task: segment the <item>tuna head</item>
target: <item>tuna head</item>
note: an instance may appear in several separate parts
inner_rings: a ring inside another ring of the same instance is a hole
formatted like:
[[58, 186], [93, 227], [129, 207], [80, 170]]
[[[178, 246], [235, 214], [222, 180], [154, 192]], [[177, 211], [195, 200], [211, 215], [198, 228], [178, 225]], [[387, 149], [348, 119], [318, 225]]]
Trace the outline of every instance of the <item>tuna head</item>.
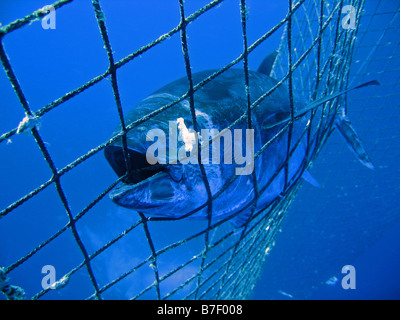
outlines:
[[[185, 100], [130, 130], [127, 135], [127, 163], [125, 160], [122, 139], [105, 148], [105, 157], [118, 176], [126, 176], [110, 193], [111, 199], [117, 204], [124, 207], [137, 210], [151, 216], [156, 216], [178, 218], [207, 202], [207, 193], [198, 164], [197, 153], [197, 143], [198, 137], [195, 133], [191, 119], [189, 103]], [[125, 120], [128, 125], [147, 114], [156, 110], [177, 100], [180, 96], [165, 92], [154, 94], [140, 103], [132, 110], [128, 114]], [[220, 165], [209, 165], [206, 170], [214, 189], [220, 187]], [[209, 126], [206, 114], [197, 114], [197, 120], [200, 126]], [[116, 129], [115, 134], [120, 133], [120, 128]], [[200, 211], [195, 216], [205, 214]]]

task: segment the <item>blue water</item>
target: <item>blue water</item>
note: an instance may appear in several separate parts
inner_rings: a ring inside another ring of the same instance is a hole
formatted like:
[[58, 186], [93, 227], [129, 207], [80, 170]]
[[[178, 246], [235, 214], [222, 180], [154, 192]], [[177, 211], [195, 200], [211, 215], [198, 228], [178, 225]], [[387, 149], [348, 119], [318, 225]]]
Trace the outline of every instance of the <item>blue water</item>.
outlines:
[[[349, 105], [349, 113], [377, 168], [374, 172], [363, 168], [355, 159], [337, 133], [333, 134], [311, 171], [322, 187], [317, 188], [304, 184], [288, 213], [269, 256], [253, 297], [259, 299], [394, 299], [400, 298], [400, 236], [398, 188], [400, 173], [397, 162], [400, 146], [398, 90], [399, 62], [398, 39], [388, 68], [385, 58], [376, 62], [374, 72], [379, 75], [384, 92], [372, 91], [384, 96], [378, 105], [369, 106], [361, 103]], [[3, 43], [11, 64], [33, 112], [106, 71], [108, 62], [90, 1], [76, 0], [56, 11], [56, 30], [43, 30], [40, 19], [4, 37]], [[104, 79], [86, 91], [44, 115], [39, 132], [57, 168], [61, 169], [108, 139], [119, 120], [109, 79]], [[119, 60], [178, 25], [179, 21], [178, 1], [102, 0], [102, 4], [115, 60]], [[0, 220], [0, 266], [9, 266], [65, 225], [69, 221], [54, 186], [53, 184]], [[188, 27], [188, 42], [193, 72], [219, 68], [236, 58], [243, 51], [238, 1], [228, 0], [218, 8], [205, 14]], [[118, 70], [118, 83], [124, 112], [163, 85], [185, 75], [179, 33], [138, 57]], [[31, 135], [20, 134], [0, 144], [0, 206], [1, 210], [50, 179], [51, 172]], [[43, 265], [54, 265], [59, 278], [82, 261], [82, 256], [69, 230], [9, 274], [13, 284], [22, 286], [29, 297], [41, 290], [42, 270]], [[74, 216], [115, 180], [116, 176], [100, 152], [62, 177], [61, 183]], [[90, 254], [137, 220], [137, 215], [114, 205], [107, 196], [78, 222], [77, 228]], [[94, 271], [103, 285], [147, 257], [149, 253], [142, 229], [123, 239], [125, 245], [110, 251], [107, 256], [94, 262]], [[249, 0], [249, 44], [283, 19], [287, 11], [287, 1], [273, 1]], [[14, 129], [25, 115], [4, 72], [0, 72], [0, 134]], [[1, 0], [0, 5], [0, 22], [3, 26], [50, 3], [38, 0]], [[51, 292], [44, 298], [52, 299], [85, 298], [94, 292], [84, 268], [72, 277], [68, 286], [61, 291]], [[279, 47], [282, 28], [250, 55], [249, 67], [255, 71], [266, 54]], [[151, 231], [158, 233], [157, 248], [185, 236], [184, 223], [168, 224], [171, 233], [155, 225]], [[356, 268], [356, 290], [344, 290], [341, 286], [341, 267], [350, 264]], [[107, 298], [129, 297], [132, 284], [128, 280]], [[190, 14], [209, 2], [201, 0], [186, 0], [186, 15]], [[174, 263], [182, 263], [187, 260], [183, 249], [170, 256]], [[389, 11], [398, 8], [398, 1], [385, 1]], [[380, 2], [371, 0], [365, 10], [374, 10]], [[375, 39], [378, 31], [370, 33], [372, 43]], [[338, 279], [335, 284], [327, 281], [333, 277]], [[357, 95], [348, 97], [357, 102]], [[143, 284], [148, 273], [143, 272]], [[385, 72], [390, 69], [398, 72]]]

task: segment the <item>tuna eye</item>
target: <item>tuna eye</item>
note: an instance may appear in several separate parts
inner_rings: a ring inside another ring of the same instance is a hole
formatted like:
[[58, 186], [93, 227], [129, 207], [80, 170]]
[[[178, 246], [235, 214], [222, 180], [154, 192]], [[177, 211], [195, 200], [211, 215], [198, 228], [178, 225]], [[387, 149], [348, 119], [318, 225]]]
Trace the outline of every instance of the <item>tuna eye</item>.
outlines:
[[[152, 165], [147, 162], [145, 154], [140, 153], [134, 150], [128, 149], [130, 161], [129, 166], [129, 175], [125, 179], [125, 183], [135, 184], [147, 179], [157, 173], [165, 170], [165, 166], [161, 165]], [[119, 177], [126, 175], [126, 166], [124, 158], [123, 153], [122, 147], [116, 146], [110, 146], [105, 149], [105, 156], [108, 161], [115, 172]]]

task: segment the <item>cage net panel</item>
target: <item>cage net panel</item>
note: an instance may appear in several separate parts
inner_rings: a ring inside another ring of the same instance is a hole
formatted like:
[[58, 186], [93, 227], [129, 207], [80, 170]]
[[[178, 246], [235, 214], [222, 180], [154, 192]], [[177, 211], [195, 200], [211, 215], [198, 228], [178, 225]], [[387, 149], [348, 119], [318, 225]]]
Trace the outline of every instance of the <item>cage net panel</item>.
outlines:
[[[398, 39], [400, 24], [399, 15], [400, 3], [396, 1], [367, 1], [357, 22], [356, 34], [348, 35], [356, 40], [349, 76], [349, 86], [376, 79], [381, 85], [366, 92], [353, 92], [348, 94], [346, 104], [348, 114], [375, 166], [373, 171], [362, 167], [355, 158], [340, 135], [334, 132], [315, 163], [311, 171], [322, 187], [317, 189], [305, 183], [299, 192], [294, 205], [290, 208], [275, 247], [271, 252], [260, 282], [267, 284], [262, 287], [267, 298], [282, 298], [279, 290], [289, 293], [296, 298], [310, 298], [318, 289], [329, 287], [330, 279], [341, 278], [341, 268], [347, 264], [354, 264], [359, 256], [364, 252], [392, 226], [399, 221], [398, 191], [399, 179], [396, 161], [399, 155], [399, 128], [397, 124], [399, 120], [399, 46]], [[317, 251], [318, 255], [313, 254], [310, 249]], [[296, 270], [302, 270], [301, 277]]]
[[[57, 169], [38, 129], [38, 122], [42, 122], [59, 107], [105, 79], [110, 79], [113, 96], [121, 121], [124, 116], [116, 74], [131, 62], [173, 36], [179, 33], [188, 78], [190, 79], [190, 53], [186, 41], [187, 25], [196, 23], [196, 19], [217, 7], [223, 0], [214, 0], [190, 15], [184, 15], [184, 1], [179, 1], [181, 22], [178, 26], [147, 45], [118, 61], [114, 57], [106, 26], [106, 18], [98, 0], [92, 0], [93, 9], [108, 58], [109, 68], [82, 86], [68, 93], [36, 111], [32, 111], [2, 44], [0, 54], [4, 70], [26, 115], [23, 122], [1, 136], [0, 141], [3, 145], [21, 131], [30, 132], [52, 174], [51, 178], [0, 211], [1, 223], [5, 229], [12, 216], [20, 214], [22, 209], [39, 198], [45, 206], [44, 194], [55, 193], [67, 215], [68, 222], [39, 244], [31, 248], [14, 262], [1, 269], [1, 291], [9, 298], [21, 298], [26, 287], [24, 281], [15, 281], [19, 273], [26, 273], [37, 265], [40, 257], [47, 252], [57, 251], [57, 243], [65, 238], [73, 244], [69, 250], [78, 252], [81, 258], [80, 263], [65, 266], [65, 270], [51, 287], [42, 288], [36, 283], [37, 292], [27, 292], [26, 297], [35, 299], [53, 297], [59, 292], [79, 291], [79, 298], [97, 299], [114, 298], [147, 299], [245, 299], [250, 297], [284, 217], [300, 185], [300, 180], [288, 186], [280, 198], [263, 210], [254, 212], [246, 225], [239, 229], [233, 228], [228, 219], [217, 222], [164, 221], [149, 218], [141, 214], [127, 221], [118, 234], [111, 236], [104, 244], [90, 229], [89, 223], [98, 224], [98, 210], [107, 199], [106, 195], [122, 178], [116, 181], [85, 204], [84, 209], [77, 212], [72, 210], [62, 183], [95, 157], [109, 144], [125, 135], [128, 130], [147, 121], [148, 117], [138, 119], [132, 124], [121, 123], [123, 128], [118, 135], [92, 149], [61, 169]], [[191, 94], [232, 66], [242, 67], [244, 80], [247, 73], [247, 57], [262, 43], [281, 28], [285, 29], [278, 55], [273, 72], [280, 85], [288, 85], [292, 99], [294, 87], [304, 101], [308, 102], [344, 88], [353, 80], [350, 69], [358, 28], [349, 31], [341, 25], [344, 2], [308, 1], [289, 2], [291, 6], [283, 20], [252, 44], [247, 44], [246, 23], [246, 2], [242, 0], [237, 6], [240, 12], [244, 47], [243, 53], [230, 63], [188, 91], [181, 99], [189, 99]], [[338, 111], [339, 107], [346, 104], [346, 97], [341, 97], [325, 104], [312, 113], [310, 126], [303, 131], [317, 141], [318, 148], [310, 154], [305, 165], [309, 166], [333, 130], [332, 114]], [[44, 8], [1, 28], [1, 39], [13, 36], [13, 32], [48, 14], [48, 8]], [[359, 65], [361, 72], [365, 72], [367, 66], [375, 60], [372, 54], [364, 55], [360, 45], [356, 52], [361, 54]], [[356, 22], [361, 20], [363, 1], [354, 1], [349, 4], [354, 7]], [[61, 0], [52, 5], [57, 9], [69, 4], [71, 0]], [[104, 215], [107, 220], [100, 223], [112, 226], [114, 216]], [[207, 206], [211, 207], [213, 199], [223, 193], [223, 189], [216, 195], [209, 195]], [[377, 99], [381, 101], [383, 95], [377, 95]], [[391, 30], [389, 25], [381, 30]], [[267, 98], [270, 92], [266, 92], [263, 98]], [[256, 156], [264, 151], [256, 150]], [[169, 107], [164, 105], [159, 112]]]

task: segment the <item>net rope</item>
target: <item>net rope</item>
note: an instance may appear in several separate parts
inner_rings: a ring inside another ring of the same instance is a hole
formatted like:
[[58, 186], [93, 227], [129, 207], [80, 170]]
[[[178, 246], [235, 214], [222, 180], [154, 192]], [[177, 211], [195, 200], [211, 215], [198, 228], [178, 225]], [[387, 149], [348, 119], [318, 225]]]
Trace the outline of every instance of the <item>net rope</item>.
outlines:
[[[345, 103], [348, 108], [348, 114], [372, 159], [376, 169], [372, 171], [361, 168], [350, 152], [342, 138], [336, 133], [332, 135], [312, 168], [313, 175], [325, 190], [318, 191], [307, 184], [303, 185], [296, 200], [296, 206], [292, 206], [282, 226], [283, 232], [279, 235], [276, 246], [269, 256], [260, 281], [269, 285], [264, 287], [265, 295], [271, 298], [283, 298], [279, 290], [290, 293], [293, 297], [314, 298], [313, 294], [319, 289], [330, 287], [328, 279], [341, 279], [340, 269], [346, 264], [357, 266], [359, 256], [364, 254], [381, 237], [399, 221], [397, 160], [399, 153], [399, 128], [396, 124], [399, 120], [399, 44], [397, 40], [400, 26], [399, 15], [400, 5], [399, 1], [366, 1], [361, 11], [361, 19], [357, 23], [356, 43], [353, 49], [345, 54], [351, 54], [352, 62], [349, 74], [349, 86], [374, 79], [379, 81], [381, 85], [365, 93], [354, 92], [347, 95]], [[305, 27], [304, 32], [296, 36], [305, 38], [297, 41], [301, 45], [309, 36], [311, 28]], [[333, 38], [351, 37], [355, 34], [338, 33]], [[322, 41], [329, 45], [330, 41], [329, 37], [323, 37]], [[343, 68], [346, 63], [344, 62], [336, 66], [336, 69]], [[330, 61], [327, 66], [321, 63], [322, 71], [329, 67]], [[283, 72], [278, 64], [275, 72]], [[312, 255], [310, 248], [319, 254]], [[296, 270], [302, 270], [301, 278]], [[332, 77], [330, 81], [334, 83], [336, 78]], [[315, 289], [310, 289], [311, 282]]]
[[[156, 299], [244, 299], [249, 298], [262, 269], [267, 252], [273, 245], [275, 236], [287, 211], [301, 183], [300, 179], [288, 181], [288, 163], [297, 146], [291, 146], [291, 134], [295, 117], [293, 103], [293, 87], [300, 88], [305, 101], [311, 101], [347, 87], [350, 80], [350, 62], [352, 58], [358, 28], [350, 32], [341, 27], [343, 1], [336, 2], [305, 0], [296, 1], [288, 0], [288, 14], [275, 26], [248, 46], [247, 27], [247, 8], [245, 0], [239, 1], [243, 43], [243, 52], [234, 60], [197, 84], [193, 83], [189, 50], [187, 26], [204, 14], [222, 4], [224, 0], [213, 0], [189, 16], [185, 16], [185, 4], [183, 0], [179, 0], [180, 24], [173, 29], [120, 60], [115, 60], [106, 25], [106, 19], [99, 0], [92, 0], [93, 9], [108, 59], [108, 70], [34, 112], [30, 107], [4, 49], [3, 38], [47, 14], [48, 8], [40, 9], [25, 17], [0, 28], [0, 59], [8, 79], [26, 115], [25, 122], [26, 127], [19, 125], [0, 136], [0, 143], [4, 143], [9, 139], [22, 131], [30, 131], [52, 174], [50, 179], [0, 211], [0, 223], [5, 222], [5, 217], [50, 186], [54, 185], [68, 218], [68, 223], [55, 233], [12, 264], [1, 269], [0, 288], [8, 299], [23, 298], [23, 287], [12, 286], [7, 276], [68, 230], [72, 232], [73, 238], [83, 257], [83, 261], [61, 277], [55, 284], [56, 289], [63, 289], [78, 270], [85, 269], [94, 292], [87, 299], [103, 299], [106, 292], [145, 266], [150, 265], [153, 271], [153, 282], [132, 294], [131, 299], [139, 299], [154, 291]], [[225, 130], [231, 129], [240, 122], [246, 122], [248, 128], [252, 128], [251, 115], [253, 110], [276, 89], [284, 83], [289, 87], [291, 120], [255, 154], [256, 160], [273, 141], [288, 130], [287, 160], [262, 189], [257, 184], [257, 172], [253, 172], [254, 201], [235, 214], [235, 216], [252, 206], [283, 169], [286, 177], [285, 190], [280, 198], [262, 210], [253, 210], [250, 218], [238, 232], [229, 225], [229, 217], [217, 222], [212, 222], [213, 201], [218, 197], [236, 180], [237, 176], [232, 176], [216, 194], [212, 194], [204, 168], [199, 158], [199, 166], [208, 199], [204, 204], [185, 215], [181, 220], [207, 207], [207, 224], [205, 228], [158, 250], [155, 246], [150, 224], [174, 219], [165, 217], [151, 218], [139, 213], [141, 218], [94, 252], [89, 254], [76, 226], [77, 222], [102, 200], [124, 177], [120, 177], [74, 216], [61, 180], [66, 174], [117, 140], [121, 139], [125, 164], [129, 168], [129, 159], [126, 136], [129, 131], [184, 100], [189, 100], [193, 127], [200, 132], [195, 112], [194, 97], [197, 90], [243, 60], [243, 69], [247, 106], [247, 111]], [[57, 169], [36, 125], [40, 121], [46, 121], [43, 116], [106, 78], [109, 78], [122, 130], [110, 139], [89, 151], [61, 169]], [[117, 76], [118, 70], [157, 45], [167, 40], [176, 33], [180, 33], [185, 68], [189, 86], [188, 91], [177, 100], [129, 124], [125, 123]], [[93, 270], [93, 260], [129, 234], [138, 233], [141, 227], [149, 249], [150, 255], [107, 283], [100, 283]], [[278, 55], [273, 70], [273, 76], [278, 80], [277, 84], [252, 103], [250, 95], [248, 56], [261, 44], [281, 28], [285, 28]], [[300, 167], [302, 171], [309, 167], [333, 130], [332, 115], [347, 98], [341, 97], [323, 105], [312, 113], [309, 125], [302, 134], [307, 135], [308, 145], [317, 144], [318, 148], [308, 153]], [[191, 258], [165, 272], [160, 271], [160, 256], [197, 239], [202, 239], [203, 249]], [[190, 266], [194, 266], [195, 272], [170, 291], [163, 290], [163, 283]], [[349, 1], [356, 9], [356, 22], [362, 15], [364, 1]], [[53, 288], [46, 288], [28, 298], [38, 299], [46, 296]], [[51, 5], [58, 10], [73, 0], [60, 0]]]

